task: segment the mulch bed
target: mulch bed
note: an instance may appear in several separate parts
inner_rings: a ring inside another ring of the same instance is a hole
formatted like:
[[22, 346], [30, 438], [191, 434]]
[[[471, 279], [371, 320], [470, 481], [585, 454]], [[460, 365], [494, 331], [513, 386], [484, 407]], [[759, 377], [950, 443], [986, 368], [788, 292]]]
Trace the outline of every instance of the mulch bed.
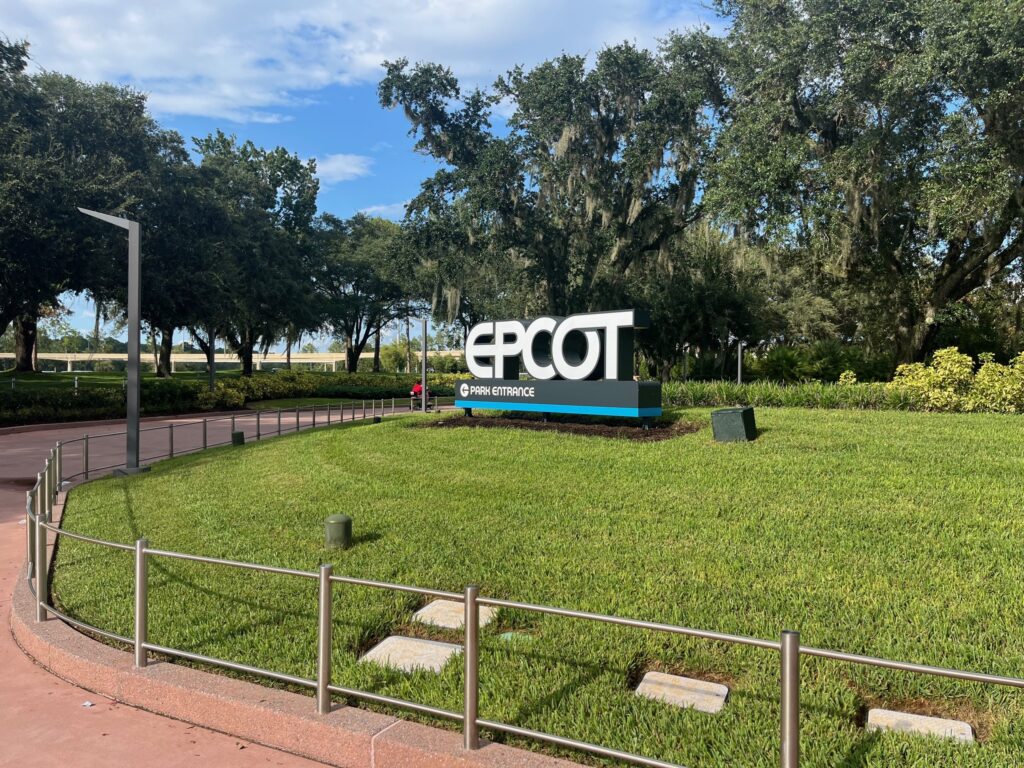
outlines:
[[647, 442], [661, 441], [698, 431], [701, 425], [692, 422], [660, 420], [655, 421], [645, 430], [639, 422], [626, 422], [622, 420], [607, 420], [579, 421], [553, 415], [546, 423], [541, 417], [517, 416], [479, 416], [469, 417], [462, 415], [421, 424], [425, 428], [441, 428], [445, 429], [461, 427], [513, 429], [559, 432], [589, 436]]

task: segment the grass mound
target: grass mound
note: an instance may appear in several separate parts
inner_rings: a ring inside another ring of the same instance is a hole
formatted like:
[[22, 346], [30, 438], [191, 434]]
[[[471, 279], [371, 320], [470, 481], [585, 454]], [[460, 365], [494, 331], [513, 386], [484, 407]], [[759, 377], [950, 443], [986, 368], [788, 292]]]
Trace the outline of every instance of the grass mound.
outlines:
[[[477, 582], [482, 594], [770, 638], [787, 628], [801, 630], [804, 644], [1019, 677], [1024, 669], [1024, 494], [1020, 481], [1024, 434], [1010, 416], [765, 409], [757, 412], [761, 438], [750, 444], [715, 444], [707, 427], [682, 439], [648, 443], [593, 439], [554, 432], [471, 428], [416, 429], [424, 417], [346, 426], [166, 461], [144, 476], [96, 481], [72, 492], [65, 523], [70, 530], [127, 542], [145, 535], [155, 547], [305, 569], [332, 560], [337, 573], [458, 591]], [[561, 618], [505, 612], [481, 634], [481, 716], [691, 765], [776, 765], [778, 746], [778, 657], [774, 653]], [[1020, 692], [806, 658], [802, 675], [802, 766], [1017, 766], [1024, 760], [1023, 706]], [[150, 566], [151, 642], [311, 677], [315, 666], [315, 583], [164, 559]], [[408, 624], [421, 601], [412, 596], [356, 587], [337, 587], [333, 612], [335, 682], [457, 710], [461, 707], [461, 665], [407, 675], [356, 663], [358, 656], [386, 635], [406, 632], [443, 640], [451, 636]], [[58, 604], [84, 621], [130, 636], [132, 627], [132, 557], [68, 539], [60, 544], [53, 585]], [[863, 707], [878, 704], [950, 714], [973, 722], [985, 740], [975, 747], [863, 731]], [[727, 682], [733, 692], [718, 716], [680, 710], [633, 695], [632, 687], [649, 668]], [[322, 549], [323, 520], [336, 511], [353, 516], [356, 547], [341, 554]], [[682, 420], [707, 423], [707, 411], [682, 411]]]

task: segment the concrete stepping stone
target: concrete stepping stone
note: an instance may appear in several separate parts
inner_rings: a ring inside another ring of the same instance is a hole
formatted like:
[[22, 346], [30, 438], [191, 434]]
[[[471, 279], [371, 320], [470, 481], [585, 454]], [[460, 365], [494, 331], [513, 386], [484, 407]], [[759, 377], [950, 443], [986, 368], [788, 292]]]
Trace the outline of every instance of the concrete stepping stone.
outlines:
[[[464, 603], [457, 601], [439, 599], [433, 601], [418, 611], [413, 616], [413, 620], [420, 623], [444, 628], [457, 629], [462, 629], [464, 624]], [[497, 609], [487, 606], [479, 606], [479, 627], [485, 626], [493, 620], [497, 613]]]
[[692, 708], [705, 713], [715, 714], [721, 710], [729, 693], [729, 688], [721, 684], [658, 672], [652, 671], [645, 674], [636, 691], [637, 695], [685, 708]]
[[361, 657], [360, 662], [366, 661], [407, 672], [418, 670], [427, 670], [439, 673], [452, 656], [462, 651], [461, 645], [401, 636], [389, 636]]
[[973, 729], [967, 722], [882, 709], [871, 709], [868, 714], [866, 730], [882, 730], [951, 739], [966, 742], [974, 742]]

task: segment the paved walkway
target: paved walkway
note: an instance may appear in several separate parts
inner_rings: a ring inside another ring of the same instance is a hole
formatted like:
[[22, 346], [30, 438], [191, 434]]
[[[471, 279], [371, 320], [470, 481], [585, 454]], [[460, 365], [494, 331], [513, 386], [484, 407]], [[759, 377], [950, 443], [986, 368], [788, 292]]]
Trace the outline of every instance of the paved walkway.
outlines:
[[[153, 768], [185, 766], [279, 766], [312, 768], [322, 764], [126, 706], [65, 683], [34, 664], [16, 645], [9, 630], [11, 596], [15, 580], [24, 576], [25, 536], [25, 495], [55, 442], [82, 437], [85, 433], [96, 436], [124, 429], [123, 422], [109, 422], [99, 426], [70, 426], [0, 436], [0, 662], [0, 767], [66, 766], [115, 768], [144, 764]], [[202, 446], [202, 418], [185, 417], [142, 422], [143, 429], [174, 423], [175, 454]], [[125, 437], [91, 437], [89, 455], [91, 468], [123, 462]], [[168, 451], [168, 429], [151, 429], [141, 434], [142, 461]], [[230, 441], [231, 418], [208, 423], [207, 439], [210, 444]], [[82, 456], [79, 442], [65, 451], [64, 476], [81, 471]], [[277, 433], [277, 412], [265, 412], [260, 418], [261, 437]], [[235, 424], [251, 440], [256, 438], [256, 417], [238, 415]], [[295, 412], [282, 413], [282, 431], [295, 431]], [[302, 428], [312, 427], [312, 416], [308, 411], [300, 415]], [[317, 425], [326, 424], [326, 410], [317, 413]], [[339, 417], [336, 408], [331, 421]], [[353, 417], [349, 408], [345, 420]]]

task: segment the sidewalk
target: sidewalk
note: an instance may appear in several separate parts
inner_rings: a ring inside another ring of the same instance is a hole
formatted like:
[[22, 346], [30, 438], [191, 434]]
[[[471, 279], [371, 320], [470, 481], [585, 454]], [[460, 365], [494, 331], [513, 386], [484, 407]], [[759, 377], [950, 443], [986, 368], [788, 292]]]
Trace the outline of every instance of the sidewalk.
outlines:
[[[0, 766], [90, 768], [144, 765], [153, 767], [204, 766], [231, 768], [246, 766], [285, 766], [289, 768], [314, 768], [318, 763], [123, 705], [68, 684], [36, 666], [16, 646], [9, 629], [11, 594], [16, 579], [24, 577], [25, 535], [24, 521], [25, 497], [54, 442], [81, 437], [85, 433], [97, 435], [124, 429], [123, 421], [91, 426], [74, 425], [0, 436], [0, 652], [0, 719], [4, 736], [0, 741]], [[100, 466], [123, 462], [125, 437], [90, 440], [90, 466]], [[168, 418], [142, 425], [146, 427], [169, 422], [194, 425], [175, 429], [175, 452], [181, 452], [201, 446], [201, 418]], [[141, 452], [143, 459], [166, 451], [167, 430], [142, 433]], [[230, 421], [209, 425], [209, 442], [229, 440]], [[246, 432], [248, 439], [255, 439], [255, 417], [248, 412], [236, 418], [237, 428]], [[79, 471], [80, 455], [77, 448], [65, 457], [65, 475]], [[302, 414], [302, 426], [311, 426], [311, 414]], [[264, 436], [270, 433], [270, 418], [265, 416]], [[289, 425], [294, 429], [294, 411]], [[276, 415], [272, 427], [276, 434]]]

